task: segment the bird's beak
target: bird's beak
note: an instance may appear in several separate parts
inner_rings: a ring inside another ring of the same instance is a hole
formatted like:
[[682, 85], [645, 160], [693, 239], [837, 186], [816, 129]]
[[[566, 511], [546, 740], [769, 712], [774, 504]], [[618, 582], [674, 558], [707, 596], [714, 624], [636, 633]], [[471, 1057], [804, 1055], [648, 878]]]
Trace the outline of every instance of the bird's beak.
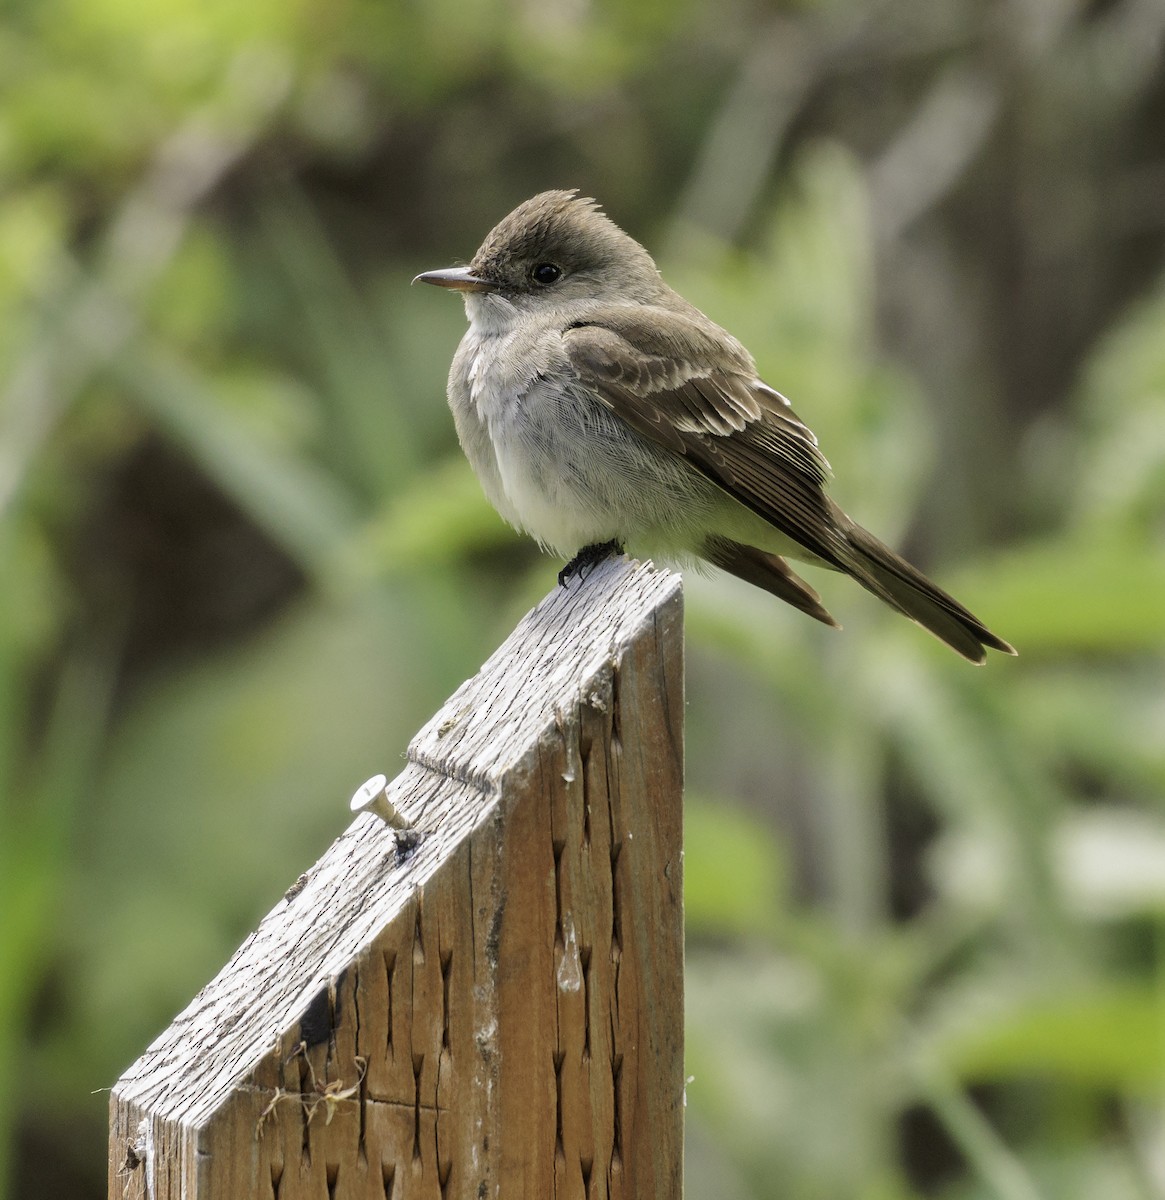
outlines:
[[467, 292], [488, 292], [496, 290], [495, 285], [484, 279], [473, 274], [468, 267], [455, 267], [430, 271], [419, 274], [413, 279], [413, 283], [420, 281], [437, 286]]

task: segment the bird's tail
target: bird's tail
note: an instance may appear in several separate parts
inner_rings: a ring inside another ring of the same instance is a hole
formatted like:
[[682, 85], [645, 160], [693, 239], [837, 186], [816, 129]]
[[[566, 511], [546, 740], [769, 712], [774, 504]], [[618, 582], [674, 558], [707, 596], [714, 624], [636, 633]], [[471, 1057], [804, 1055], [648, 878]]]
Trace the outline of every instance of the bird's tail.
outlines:
[[819, 594], [794, 572], [781, 557], [719, 535], [709, 535], [702, 548], [701, 556], [717, 567], [769, 592], [825, 624], [835, 628], [841, 628], [823, 605]]
[[844, 558], [844, 569], [864, 587], [901, 613], [926, 629], [972, 663], [981, 664], [986, 660], [985, 647], [1013, 655], [1017, 653], [1011, 645], [994, 634], [973, 614], [874, 536], [838, 511], [838, 527], [844, 534], [849, 552]]

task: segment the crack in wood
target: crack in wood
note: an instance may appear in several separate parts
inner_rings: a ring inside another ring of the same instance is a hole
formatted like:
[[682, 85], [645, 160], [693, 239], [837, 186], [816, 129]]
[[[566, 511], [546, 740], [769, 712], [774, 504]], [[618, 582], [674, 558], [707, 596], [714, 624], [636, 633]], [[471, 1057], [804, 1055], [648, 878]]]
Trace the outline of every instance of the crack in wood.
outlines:
[[414, 1105], [414, 1122], [413, 1155], [414, 1162], [420, 1160], [422, 1156], [421, 1147], [421, 1115], [426, 1106], [422, 1103], [421, 1092], [421, 1077], [425, 1058], [424, 1054], [413, 1054], [413, 1069], [415, 1096]]
[[477, 907], [474, 889], [474, 848], [475, 842], [472, 838], [467, 842], [466, 855], [466, 887], [468, 908], [470, 915], [469, 929], [470, 945], [470, 959], [471, 971], [476, 969], [477, 950], [476, 937], [477, 927], [479, 918], [484, 916], [484, 907], [479, 911]]
[[[582, 839], [584, 851], [589, 851], [593, 840], [592, 827], [592, 798], [596, 788], [595, 767], [593, 757], [595, 741], [593, 731], [596, 714], [604, 711], [605, 706], [595, 706], [596, 695], [592, 695], [589, 711], [584, 715], [580, 712], [578, 751], [582, 775], [583, 824]], [[600, 728], [601, 733], [605, 733], [605, 729]]]
[[622, 663], [617, 661], [612, 663], [611, 680], [611, 744], [613, 752], [616, 748], [621, 748], [623, 739], [623, 717], [621, 700], [622, 682]]
[[[301, 1111], [305, 1111], [304, 1105], [306, 1101], [306, 1111], [314, 1115], [314, 1109], [324, 1107], [313, 1102], [322, 1099], [326, 1100], [322, 1093], [309, 1093], [302, 1097], [296, 1093], [290, 1093], [277, 1089], [272, 1089], [251, 1085], [238, 1085], [239, 1094], [246, 1094], [270, 1100], [293, 1099], [301, 1102], [295, 1106]], [[365, 1098], [352, 1098], [331, 1102], [335, 1108], [342, 1103], [358, 1104], [382, 1108], [386, 1111], [414, 1114], [417, 1107], [417, 1102], [391, 1099], [369, 1093]], [[437, 1103], [430, 1104], [422, 1101], [419, 1106], [423, 1113], [438, 1116], [451, 1110], [447, 1106]]]
[[562, 1070], [565, 1059], [565, 1055], [561, 1048], [557, 1048], [552, 1057], [555, 1082], [555, 1092], [556, 1156], [564, 1156], [563, 1082]]
[[[352, 1007], [353, 1013], [355, 1054], [367, 1064], [368, 1056], [366, 1052], [362, 1053], [361, 1034], [361, 998], [362, 994], [359, 961], [353, 963], [352, 990]], [[363, 1162], [367, 1162], [366, 1137], [367, 1069], [360, 1073], [359, 1086], [359, 1110], [358, 1153], [359, 1159]]]
[[[310, 1094], [315, 1088], [309, 1089], [308, 1084], [312, 1077], [312, 1069], [305, 1050], [299, 1056], [298, 1063], [300, 1104], [296, 1106], [299, 1110], [301, 1123], [301, 1155], [304, 1161], [310, 1165], [311, 1159], [310, 1126], [310, 1113], [303, 1098]], [[301, 1042], [301, 1048], [305, 1044]]]
[[591, 945], [582, 945], [580, 949], [580, 962], [582, 970], [583, 990], [583, 1017], [584, 1023], [582, 1057], [584, 1062], [589, 1062], [591, 1055], [591, 1022], [592, 978], [591, 971], [592, 949]]
[[659, 613], [652, 613], [652, 622], [659, 651], [658, 657], [663, 673], [663, 696], [676, 698], [681, 728], [677, 730], [673, 715], [672, 706], [666, 703], [661, 706], [664, 726], [667, 736], [672, 760], [682, 764], [684, 755], [682, 725], [684, 701], [682, 678], [678, 688], [673, 680], [668, 677], [668, 656], [665, 651], [667, 636], [671, 631], [674, 617], [670, 617], [666, 626], [661, 625]]
[[[424, 941], [423, 913], [424, 887], [419, 885], [415, 890], [415, 916], [413, 946], [413, 959], [414, 967], [424, 965], [426, 956]], [[414, 982], [416, 975], [414, 971]]]
[[450, 1022], [451, 1010], [450, 995], [453, 953], [450, 949], [443, 952], [441, 956], [440, 966], [442, 982], [441, 1043], [442, 1049], [450, 1053]]
[[613, 1105], [612, 1167], [618, 1162], [621, 1166], [623, 1156], [622, 1133], [623, 1116], [622, 1077], [624, 1057], [622, 1053], [616, 1053], [612, 1061]]
[[563, 919], [562, 888], [563, 884], [562, 875], [562, 856], [565, 843], [561, 840], [556, 839], [553, 843], [552, 851], [553, 855], [553, 868], [555, 895], [555, 928], [554, 939], [555, 963], [560, 962], [565, 946], [565, 933]]
[[346, 968], [339, 978], [339, 985], [337, 979], [333, 978], [328, 981], [327, 996], [328, 1035], [325, 1054], [324, 1069], [324, 1079], [325, 1085], [331, 1081], [331, 1067], [337, 1052], [336, 1032], [337, 1024], [337, 992], [346, 974]]
[[332, 1026], [334, 1007], [330, 1002], [329, 990], [330, 984], [325, 984], [313, 996], [305, 1008], [299, 1020], [300, 1034], [299, 1041], [309, 1048], [322, 1044], [332, 1036]]
[[612, 961], [617, 962], [622, 953], [623, 943], [621, 889], [620, 885], [618, 865], [622, 850], [622, 843], [613, 843], [610, 856], [611, 904], [611, 933], [610, 937]]

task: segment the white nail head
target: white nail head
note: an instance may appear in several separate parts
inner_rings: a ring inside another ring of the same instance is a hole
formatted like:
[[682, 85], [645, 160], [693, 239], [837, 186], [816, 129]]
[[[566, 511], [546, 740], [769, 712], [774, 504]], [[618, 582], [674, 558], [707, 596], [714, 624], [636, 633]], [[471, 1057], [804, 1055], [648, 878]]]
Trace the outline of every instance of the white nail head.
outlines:
[[387, 777], [378, 773], [366, 781], [354, 794], [350, 803], [351, 812], [358, 814], [365, 812], [372, 812], [391, 827], [398, 830], [410, 829], [410, 823], [390, 801], [387, 794]]

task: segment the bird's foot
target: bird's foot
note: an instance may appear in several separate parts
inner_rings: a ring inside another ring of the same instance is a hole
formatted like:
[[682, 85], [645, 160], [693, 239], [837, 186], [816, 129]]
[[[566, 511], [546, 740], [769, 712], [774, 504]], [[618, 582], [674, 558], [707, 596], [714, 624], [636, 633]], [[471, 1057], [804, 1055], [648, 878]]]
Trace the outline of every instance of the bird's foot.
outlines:
[[575, 555], [558, 574], [558, 583], [563, 588], [577, 574], [583, 581], [594, 567], [612, 555], [620, 555], [624, 553], [624, 546], [619, 540], [613, 539], [604, 543], [588, 545], [579, 550]]

